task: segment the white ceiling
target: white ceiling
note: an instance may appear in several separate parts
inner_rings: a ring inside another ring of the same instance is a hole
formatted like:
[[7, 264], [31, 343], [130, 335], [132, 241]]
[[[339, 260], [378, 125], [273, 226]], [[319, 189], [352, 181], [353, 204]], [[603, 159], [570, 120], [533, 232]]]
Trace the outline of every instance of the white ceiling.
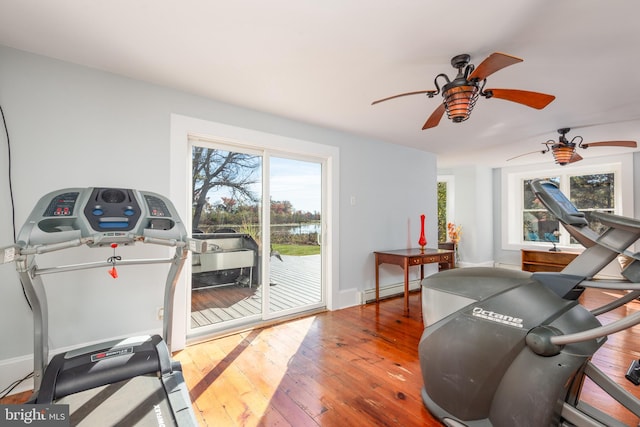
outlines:
[[[535, 154], [505, 163], [512, 156], [544, 148], [541, 142], [557, 138], [556, 128], [574, 127], [567, 137], [582, 135], [586, 143], [605, 140], [640, 140], [640, 33], [637, 29], [640, 16], [640, 2], [633, 0], [487, 0], [483, 1], [369, 0], [40, 0], [0, 0], [0, 44], [179, 89], [232, 104], [317, 125], [437, 153], [440, 167], [468, 164], [501, 166], [553, 160], [551, 154]], [[457, 54], [468, 53], [476, 66], [492, 52], [502, 52], [525, 59], [488, 77], [487, 87], [530, 90], [552, 94], [557, 97], [545, 110], [537, 110], [504, 100], [480, 98], [469, 120], [458, 125], [444, 117], [437, 128], [423, 131], [421, 127], [441, 100], [420, 95], [403, 97], [373, 106], [371, 101], [404, 92], [435, 88], [433, 81], [439, 72], [456, 77], [449, 60]], [[626, 148], [593, 148], [579, 152], [584, 158], [630, 151]]]

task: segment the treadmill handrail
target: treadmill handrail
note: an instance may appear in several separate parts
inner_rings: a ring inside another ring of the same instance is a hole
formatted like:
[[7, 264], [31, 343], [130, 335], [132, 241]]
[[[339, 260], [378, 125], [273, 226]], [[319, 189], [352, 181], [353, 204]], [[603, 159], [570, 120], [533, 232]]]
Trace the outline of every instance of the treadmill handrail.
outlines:
[[80, 246], [94, 242], [92, 238], [78, 238], [67, 241], [57, 243], [34, 245], [36, 246], [28, 246], [20, 249], [19, 251], [20, 255], [31, 255], [42, 254], [71, 248]]
[[150, 244], [154, 244], [172, 247], [183, 247], [187, 245], [185, 241], [174, 239], [165, 239], [154, 237], [150, 237], [146, 236], [141, 239], [142, 243]]

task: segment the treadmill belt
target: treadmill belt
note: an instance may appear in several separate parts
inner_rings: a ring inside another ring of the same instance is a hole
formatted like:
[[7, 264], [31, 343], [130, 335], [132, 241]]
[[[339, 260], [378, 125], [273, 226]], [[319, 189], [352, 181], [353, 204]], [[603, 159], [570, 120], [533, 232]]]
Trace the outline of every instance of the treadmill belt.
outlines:
[[55, 404], [68, 404], [70, 413], [70, 425], [75, 426], [97, 427], [104, 426], [166, 426], [175, 425], [175, 421], [161, 381], [157, 376], [147, 375], [137, 377], [70, 395], [57, 400]]

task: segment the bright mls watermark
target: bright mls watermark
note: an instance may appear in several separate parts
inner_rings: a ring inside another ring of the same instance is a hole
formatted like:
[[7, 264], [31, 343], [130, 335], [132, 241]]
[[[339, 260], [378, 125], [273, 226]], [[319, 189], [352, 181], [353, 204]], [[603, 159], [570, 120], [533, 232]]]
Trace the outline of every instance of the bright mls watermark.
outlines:
[[70, 425], [69, 416], [69, 405], [25, 404], [20, 405], [0, 405], [0, 427], [26, 426], [47, 427], [67, 427]]

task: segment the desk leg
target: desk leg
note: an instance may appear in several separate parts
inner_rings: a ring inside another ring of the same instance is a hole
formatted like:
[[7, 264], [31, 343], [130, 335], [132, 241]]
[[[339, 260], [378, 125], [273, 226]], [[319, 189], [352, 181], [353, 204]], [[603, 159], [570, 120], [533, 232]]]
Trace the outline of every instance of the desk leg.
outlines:
[[375, 270], [375, 295], [376, 301], [378, 304], [379, 300], [379, 259], [378, 254], [375, 254], [375, 265], [376, 263]]
[[404, 312], [407, 317], [409, 314], [409, 263], [409, 259], [405, 257], [404, 262]]

